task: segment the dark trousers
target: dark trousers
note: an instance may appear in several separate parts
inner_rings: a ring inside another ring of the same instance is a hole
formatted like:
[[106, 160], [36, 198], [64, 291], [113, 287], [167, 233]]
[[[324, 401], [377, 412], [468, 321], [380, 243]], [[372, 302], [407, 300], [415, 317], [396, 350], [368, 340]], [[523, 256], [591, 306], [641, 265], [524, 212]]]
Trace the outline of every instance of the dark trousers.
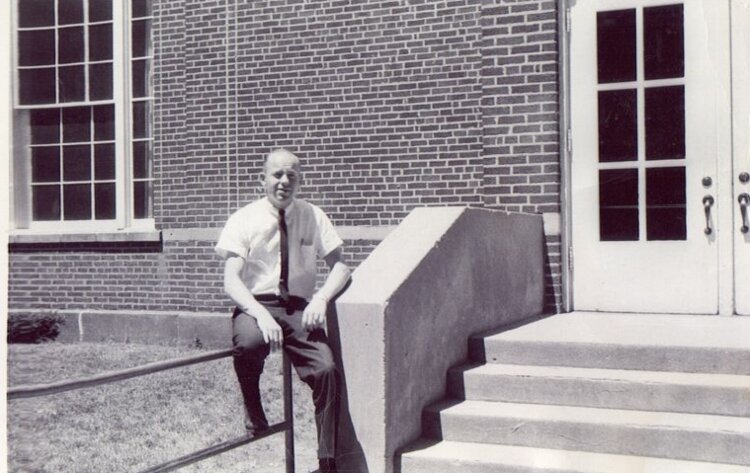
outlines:
[[[302, 310], [305, 305], [300, 305], [294, 310], [288, 310], [275, 301], [271, 302], [261, 301], [271, 313], [283, 330], [283, 348], [300, 377], [312, 390], [318, 439], [318, 458], [333, 458], [335, 454], [336, 426], [337, 422], [336, 413], [338, 406], [337, 374], [334, 359], [324, 330], [319, 328], [309, 332], [302, 327]], [[233, 315], [233, 346], [234, 366], [250, 420], [256, 429], [261, 428], [268, 425], [261, 402], [259, 382], [266, 358], [270, 350], [269, 345], [264, 342], [262, 334], [254, 318], [236, 309]]]

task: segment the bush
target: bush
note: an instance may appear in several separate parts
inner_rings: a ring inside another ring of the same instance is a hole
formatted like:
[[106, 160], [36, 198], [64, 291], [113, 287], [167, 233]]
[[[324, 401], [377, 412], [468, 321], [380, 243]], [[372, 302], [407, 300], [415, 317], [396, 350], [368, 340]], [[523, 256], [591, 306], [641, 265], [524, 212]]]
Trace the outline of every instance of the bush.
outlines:
[[7, 339], [8, 343], [39, 343], [55, 340], [60, 333], [60, 327], [64, 322], [63, 317], [55, 313], [47, 313], [43, 314], [18, 314], [10, 315], [8, 319], [8, 334]]

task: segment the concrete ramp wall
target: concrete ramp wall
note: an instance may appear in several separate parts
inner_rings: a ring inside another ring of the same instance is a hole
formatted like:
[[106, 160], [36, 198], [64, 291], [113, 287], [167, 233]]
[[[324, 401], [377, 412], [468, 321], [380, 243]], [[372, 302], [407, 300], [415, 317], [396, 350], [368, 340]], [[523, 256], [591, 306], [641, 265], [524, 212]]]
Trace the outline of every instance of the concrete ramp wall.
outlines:
[[422, 411], [425, 406], [445, 396], [447, 368], [467, 359], [469, 336], [541, 314], [543, 302], [543, 225], [541, 217], [470, 208], [420, 208], [412, 212], [374, 251], [354, 272], [352, 283], [335, 304], [335, 314], [330, 321], [332, 343], [339, 353], [344, 387], [339, 449], [341, 470], [366, 473], [392, 473], [394, 452], [420, 436]]

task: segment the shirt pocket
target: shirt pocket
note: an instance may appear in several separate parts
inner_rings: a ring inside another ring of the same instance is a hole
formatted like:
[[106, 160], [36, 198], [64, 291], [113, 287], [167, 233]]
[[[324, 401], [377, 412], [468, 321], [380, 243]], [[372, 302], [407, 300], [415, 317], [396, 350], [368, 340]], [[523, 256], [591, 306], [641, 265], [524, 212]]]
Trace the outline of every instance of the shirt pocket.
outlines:
[[302, 238], [300, 241], [299, 248], [301, 261], [304, 267], [309, 268], [312, 266], [314, 269], [316, 254], [314, 242], [312, 238]]

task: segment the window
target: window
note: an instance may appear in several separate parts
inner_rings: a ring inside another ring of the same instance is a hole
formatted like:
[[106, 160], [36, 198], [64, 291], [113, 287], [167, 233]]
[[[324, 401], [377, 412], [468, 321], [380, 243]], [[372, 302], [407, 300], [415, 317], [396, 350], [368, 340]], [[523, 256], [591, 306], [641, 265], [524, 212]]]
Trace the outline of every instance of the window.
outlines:
[[151, 111], [153, 102], [150, 80], [153, 60], [151, 38], [152, 14], [150, 0], [111, 0], [15, 0], [15, 44], [13, 195], [14, 227], [18, 229], [67, 232], [93, 230], [112, 230], [136, 227], [153, 227], [152, 210], [153, 189]]
[[[686, 156], [684, 15], [682, 3], [649, 7], [601, 11], [597, 13], [597, 53], [599, 168], [599, 216], [601, 241], [630, 241], [687, 240], [685, 160]], [[638, 41], [639, 30], [642, 39]]]

